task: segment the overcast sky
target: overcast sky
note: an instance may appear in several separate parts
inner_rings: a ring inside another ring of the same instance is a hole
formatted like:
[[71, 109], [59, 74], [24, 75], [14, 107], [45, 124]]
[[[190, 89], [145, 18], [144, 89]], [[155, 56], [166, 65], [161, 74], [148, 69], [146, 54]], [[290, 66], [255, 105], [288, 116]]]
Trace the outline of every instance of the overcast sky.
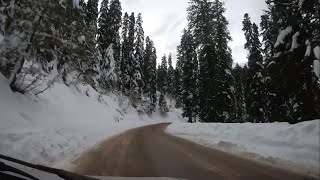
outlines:
[[[186, 27], [187, 23], [187, 9], [189, 0], [121, 0], [122, 4], [123, 12], [129, 12], [142, 13], [142, 17], [144, 22], [143, 27], [144, 27], [145, 35], [148, 36], [154, 41], [158, 56], [158, 63], [163, 55], [171, 52], [173, 56], [174, 66], [176, 59], [176, 47], [179, 45], [183, 29]], [[225, 2], [226, 14], [225, 14], [229, 22], [229, 28], [233, 41], [228, 45], [232, 48], [234, 61], [243, 64], [247, 61], [247, 53], [244, 47], [245, 39], [242, 30], [242, 22], [244, 14], [248, 12], [251, 17], [253, 22], [260, 23], [260, 17], [264, 9], [266, 9], [266, 5], [264, 0], [222, 0]]]

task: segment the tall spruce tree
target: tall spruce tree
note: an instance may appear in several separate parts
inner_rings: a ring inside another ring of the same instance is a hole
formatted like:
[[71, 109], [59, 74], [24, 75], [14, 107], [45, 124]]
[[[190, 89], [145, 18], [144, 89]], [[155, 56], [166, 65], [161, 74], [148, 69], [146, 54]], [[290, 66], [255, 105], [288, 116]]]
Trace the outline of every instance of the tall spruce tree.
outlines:
[[129, 26], [127, 46], [129, 54], [128, 53], [129, 71], [128, 69], [129, 75], [128, 73], [129, 79], [129, 83], [127, 86], [127, 91], [129, 92], [130, 98], [132, 101], [133, 105], [135, 105], [140, 101], [141, 97], [142, 88], [143, 84], [141, 74], [141, 69], [139, 60], [135, 58], [135, 34], [136, 21], [134, 13], [132, 13], [129, 17]]
[[129, 94], [128, 90], [130, 85], [130, 69], [131, 65], [129, 59], [130, 55], [129, 48], [128, 31], [129, 33], [129, 17], [127, 12], [126, 12], [123, 17], [122, 28], [122, 35], [121, 54], [121, 70], [122, 88], [122, 92], [126, 94], [127, 95]]
[[[144, 59], [143, 61], [144, 55], [144, 39], [145, 39], [144, 35], [144, 31], [142, 25], [143, 22], [141, 13], [139, 13], [136, 21], [135, 34], [136, 34], [135, 43], [135, 57], [138, 61], [141, 67], [143, 67]], [[143, 73], [142, 74], [143, 76]]]
[[231, 49], [228, 47], [228, 43], [232, 40], [228, 28], [228, 22], [224, 15], [225, 11], [224, 4], [218, 0], [214, 0], [213, 7], [215, 22], [215, 30], [214, 41], [216, 44], [216, 52], [219, 60], [216, 65], [216, 73], [214, 81], [216, 88], [216, 96], [215, 94], [216, 103], [214, 104], [216, 113], [215, 121], [222, 122], [231, 121], [234, 117], [235, 106], [234, 101], [234, 78], [232, 75], [232, 67], [233, 61], [231, 53]]
[[171, 87], [174, 87], [174, 81], [175, 81], [174, 77], [175, 79], [174, 74], [174, 69], [172, 65], [172, 57], [171, 52], [168, 57], [168, 65], [167, 80], [168, 90], [167, 88], [168, 94], [171, 97], [173, 97], [174, 91], [175, 90]]
[[[272, 2], [267, 0], [268, 8], [264, 16], [270, 20], [268, 26], [278, 30], [280, 32], [267, 38], [270, 42], [274, 42], [272, 54], [268, 56], [266, 70], [268, 74], [269, 101], [270, 107], [268, 111], [270, 120], [274, 120], [287, 121], [291, 123], [296, 123], [302, 121], [319, 117], [319, 93], [317, 79], [314, 74], [312, 67], [314, 59], [311, 49], [313, 49], [319, 41], [318, 28], [314, 28], [319, 26], [319, 20], [312, 20], [317, 16], [320, 4], [315, 1], [304, 1], [300, 4], [297, 0], [289, 4], [285, 0]], [[266, 32], [265, 26], [262, 32]]]
[[249, 116], [249, 121], [254, 122], [266, 122], [266, 117], [265, 113], [266, 109], [265, 98], [266, 98], [265, 91], [266, 91], [265, 86], [264, 70], [263, 59], [261, 52], [261, 44], [259, 38], [258, 26], [254, 22], [252, 25], [249, 15], [245, 13], [243, 23], [243, 29], [245, 36], [246, 40], [245, 49], [249, 50], [248, 57], [248, 67], [247, 82], [250, 90], [246, 96], [247, 112]]
[[101, 4], [100, 15], [98, 21], [99, 25], [98, 34], [98, 45], [100, 49], [102, 51], [107, 49], [111, 43], [114, 44], [114, 48], [118, 51], [120, 51], [116, 48], [118, 47], [120, 43], [119, 34], [119, 30], [121, 26], [121, 20], [122, 12], [121, 5], [119, 1], [120, 0], [111, 0], [109, 4], [109, 0], [103, 0]]
[[[109, 88], [115, 89], [119, 89], [121, 85], [119, 84], [118, 79], [120, 79], [120, 73], [121, 75], [120, 66], [121, 62], [119, 56], [120, 58], [120, 39], [119, 30], [121, 26], [121, 20], [122, 12], [121, 5], [119, 0], [103, 0], [101, 3], [100, 15], [98, 21], [99, 25], [98, 32], [98, 37], [97, 41], [99, 50], [102, 55], [102, 59], [105, 60], [103, 70], [105, 72], [113, 72], [116, 77], [117, 81], [111, 82], [107, 82], [111, 80], [106, 77], [101, 77], [102, 81], [106, 81], [102, 84], [106, 84], [104, 88], [111, 89]], [[112, 62], [110, 59], [110, 52], [113, 52], [112, 58]]]
[[134, 71], [135, 71], [133, 76], [136, 80], [134, 81], [137, 81], [138, 85], [136, 88], [137, 93], [140, 94], [142, 93], [144, 84], [143, 78], [144, 80], [143, 69], [142, 71], [143, 66], [144, 60], [143, 61], [144, 55], [144, 31], [142, 25], [143, 22], [142, 19], [141, 13], [139, 13], [136, 21], [135, 28], [135, 43], [134, 66], [135, 64]]
[[235, 107], [236, 105], [235, 121], [238, 122], [245, 122], [247, 119], [246, 100], [246, 95], [247, 75], [247, 66], [244, 66], [243, 68], [237, 63], [234, 68], [233, 71], [233, 75], [235, 79]]
[[[175, 71], [174, 69], [175, 82], [173, 88], [174, 86], [174, 97], [176, 101], [176, 105], [174, 105], [178, 108], [182, 107], [183, 102], [182, 101], [182, 90], [183, 92], [182, 85], [182, 63], [180, 59], [179, 54], [178, 55]], [[179, 45], [178, 50], [179, 52], [180, 47]], [[199, 89], [197, 88], [196, 88], [197, 90]]]
[[184, 103], [183, 110], [183, 116], [188, 118], [188, 123], [192, 123], [196, 120], [198, 103], [198, 97], [197, 90], [196, 86], [197, 88], [198, 68], [198, 61], [197, 56], [194, 40], [190, 32], [184, 29], [184, 33], [182, 37], [180, 46], [179, 51], [179, 59], [182, 63], [182, 86], [183, 90], [182, 95], [183, 105]]
[[227, 28], [228, 22], [224, 16], [225, 10], [222, 3], [217, 0], [213, 2], [205, 0], [203, 1], [195, 0], [191, 0], [188, 10], [188, 14], [189, 28], [193, 34], [197, 47], [195, 48], [199, 49], [199, 69], [200, 67], [199, 82], [200, 104], [199, 108], [200, 110], [199, 115], [201, 121], [210, 122], [224, 122], [234, 117], [234, 79], [231, 72], [232, 66], [231, 50], [228, 46], [228, 43], [231, 39], [229, 32]]
[[140, 89], [138, 89], [141, 77], [142, 76], [138, 74], [139, 65], [138, 61], [136, 61], [134, 56], [135, 42], [135, 17], [133, 12], [129, 17], [127, 13], [126, 12], [123, 19], [122, 36], [122, 48], [121, 69], [123, 81], [123, 91], [126, 95], [130, 96], [132, 100], [136, 101], [136, 98], [138, 98], [139, 90]]
[[86, 6], [85, 10], [86, 10], [87, 15], [88, 19], [91, 19], [89, 20], [95, 22], [95, 24], [96, 24], [98, 17], [99, 12], [98, 7], [99, 0], [88, 0]]
[[157, 77], [158, 85], [158, 90], [164, 94], [165, 95], [167, 95], [168, 85], [168, 71], [167, 58], [165, 54], [162, 58], [160, 67], [158, 71]]
[[143, 92], [143, 94], [147, 96], [149, 100], [150, 106], [150, 111], [154, 111], [155, 109], [157, 100], [156, 95], [156, 91], [157, 87], [156, 82], [156, 51], [152, 40], [147, 36], [146, 39], [146, 47], [143, 60], [144, 60], [143, 67], [143, 75], [145, 84]]

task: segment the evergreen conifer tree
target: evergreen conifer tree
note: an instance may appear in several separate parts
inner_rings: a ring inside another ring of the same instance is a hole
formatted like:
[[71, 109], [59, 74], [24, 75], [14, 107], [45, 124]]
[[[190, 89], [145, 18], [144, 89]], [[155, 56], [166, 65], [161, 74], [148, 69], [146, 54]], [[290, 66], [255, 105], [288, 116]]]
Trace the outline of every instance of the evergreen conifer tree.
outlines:
[[265, 92], [266, 91], [265, 86], [264, 70], [263, 59], [261, 52], [261, 44], [259, 38], [258, 26], [254, 22], [252, 25], [249, 15], [245, 13], [243, 24], [243, 29], [247, 42], [244, 47], [249, 51], [248, 58], [248, 67], [247, 82], [250, 90], [246, 96], [247, 112], [249, 116], [249, 120], [252, 122], [266, 122], [266, 118], [265, 114], [266, 108], [265, 101], [266, 97]]

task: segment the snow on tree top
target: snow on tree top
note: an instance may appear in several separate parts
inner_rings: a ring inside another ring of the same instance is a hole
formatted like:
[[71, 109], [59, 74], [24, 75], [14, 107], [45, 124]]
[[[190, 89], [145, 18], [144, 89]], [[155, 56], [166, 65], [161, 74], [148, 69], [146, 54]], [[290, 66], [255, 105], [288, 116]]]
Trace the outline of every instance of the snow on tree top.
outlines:
[[313, 64], [314, 70], [314, 72], [319, 79], [320, 79], [320, 61], [318, 60], [314, 60]]
[[300, 34], [300, 33], [298, 30], [292, 37], [292, 43], [290, 51], [292, 51], [297, 48], [299, 47], [299, 45], [297, 41], [297, 39]]
[[307, 47], [305, 55], [307, 57], [311, 55], [311, 48], [310, 41], [308, 40], [306, 40], [305, 45], [306, 43]]
[[299, 0], [299, 9], [301, 9], [305, 1], [306, 0]]
[[281, 31], [280, 32], [278, 37], [277, 38], [277, 42], [276, 42], [274, 47], [276, 48], [277, 47], [281, 44], [285, 43], [284, 42], [285, 37], [291, 33], [293, 29], [292, 30], [292, 26], [288, 26], [287, 28]]
[[232, 75], [231, 71], [229, 70], [231, 69], [225, 69], [226, 74], [231, 75]]
[[77, 39], [81, 45], [82, 44], [86, 41], [86, 39], [84, 35], [83, 35], [79, 36]]
[[3, 35], [0, 33], [0, 45], [4, 39]]
[[[316, 59], [320, 60], [320, 47], [318, 46], [316, 46], [313, 51], [314, 51], [314, 56], [315, 54]], [[0, 40], [0, 42], [1, 42], [1, 41]]]
[[73, 0], [73, 8], [77, 8], [80, 9], [79, 0]]

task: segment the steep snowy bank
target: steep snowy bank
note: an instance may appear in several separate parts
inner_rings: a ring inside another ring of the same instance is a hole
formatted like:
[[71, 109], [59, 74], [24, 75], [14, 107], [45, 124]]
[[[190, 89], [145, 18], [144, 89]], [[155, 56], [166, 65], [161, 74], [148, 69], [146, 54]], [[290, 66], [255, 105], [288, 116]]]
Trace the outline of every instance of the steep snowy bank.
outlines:
[[[286, 123], [256, 124], [249, 123], [241, 124], [218, 124], [220, 123], [204, 124], [198, 123], [194, 124], [180, 123], [174, 123], [168, 127], [167, 131], [174, 135], [217, 148], [239, 154], [246, 155], [260, 159], [260, 157], [273, 163], [284, 165], [290, 165], [291, 168], [300, 169], [306, 172], [311, 172], [312, 174], [319, 175], [320, 153], [320, 131], [320, 120], [315, 120], [313, 121], [305, 122], [294, 125], [290, 125]], [[253, 155], [255, 154], [260, 156]]]
[[167, 118], [160, 117], [159, 112], [154, 113], [153, 117], [143, 116], [139, 116], [136, 110], [129, 105], [127, 99], [115, 95], [101, 96], [90, 86], [81, 85], [68, 87], [63, 84], [57, 83], [50, 89], [39, 96], [23, 95], [16, 93], [12, 93], [5, 78], [0, 73], [0, 153], [30, 162], [59, 167], [63, 167], [72, 159], [84, 150], [90, 147], [101, 140], [122, 132], [128, 129], [154, 123], [158, 123], [169, 119], [180, 120], [178, 109], [169, 113]]

